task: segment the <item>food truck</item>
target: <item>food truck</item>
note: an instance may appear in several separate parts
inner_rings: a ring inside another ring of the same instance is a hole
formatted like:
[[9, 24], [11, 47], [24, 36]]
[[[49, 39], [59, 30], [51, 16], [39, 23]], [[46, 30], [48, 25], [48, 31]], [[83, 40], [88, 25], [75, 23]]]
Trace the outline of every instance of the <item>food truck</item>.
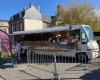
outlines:
[[[12, 35], [14, 39], [13, 41], [15, 41], [20, 40], [22, 43], [23, 48], [28, 47], [36, 49], [52, 50], [56, 49], [54, 50], [61, 50], [67, 53], [63, 56], [78, 57], [80, 59], [84, 59], [86, 58], [87, 60], [98, 57], [99, 52], [97, 51], [99, 51], [99, 47], [96, 41], [95, 39], [94, 41], [94, 37], [92, 27], [88, 25], [72, 25], [70, 26], [55, 26], [51, 28], [40, 29], [34, 30], [21, 31], [13, 32], [13, 35]], [[74, 51], [73, 52], [71, 55], [70, 51]]]

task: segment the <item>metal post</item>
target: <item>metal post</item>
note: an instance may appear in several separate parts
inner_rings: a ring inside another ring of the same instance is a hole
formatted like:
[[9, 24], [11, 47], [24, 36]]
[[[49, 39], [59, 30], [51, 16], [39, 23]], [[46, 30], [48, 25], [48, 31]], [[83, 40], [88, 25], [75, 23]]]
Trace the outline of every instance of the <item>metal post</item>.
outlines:
[[32, 51], [28, 50], [27, 51], [27, 62], [28, 66], [30, 62], [30, 58], [31, 54], [30, 56], [31, 53], [30, 52]]
[[59, 76], [57, 72], [57, 68], [56, 61], [57, 63], [56, 58], [56, 53], [54, 53], [54, 71], [53, 76], [54, 76], [53, 80], [60, 80]]
[[30, 68], [31, 70], [30, 64], [29, 66], [30, 63], [30, 59], [29, 61], [30, 57], [31, 52], [30, 54], [31, 51], [27, 49], [27, 67], [25, 71], [27, 72]]

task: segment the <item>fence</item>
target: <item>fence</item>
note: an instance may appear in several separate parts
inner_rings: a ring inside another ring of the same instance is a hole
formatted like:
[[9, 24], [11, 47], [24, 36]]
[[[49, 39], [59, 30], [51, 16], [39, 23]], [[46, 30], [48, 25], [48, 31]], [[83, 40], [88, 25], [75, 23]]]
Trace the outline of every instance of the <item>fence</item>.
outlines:
[[[27, 58], [28, 66], [32, 68], [33, 70], [34, 68], [33, 72], [36, 72], [34, 73], [41, 77], [44, 77], [45, 75], [45, 78], [52, 78], [52, 80], [59, 80], [63, 78], [66, 78], [68, 76], [67, 73], [71, 73], [70, 72], [74, 74], [77, 74], [74, 72], [86, 71], [84, 72], [95, 69], [99, 69], [100, 67], [100, 58], [95, 58], [91, 60], [89, 60], [87, 55], [83, 52], [81, 50], [81, 55], [79, 54], [78, 54], [74, 57], [70, 57], [70, 55], [74, 55], [74, 53], [79, 53], [80, 51], [64, 51], [66, 52], [58, 51], [49, 51], [41, 50], [37, 50], [33, 49], [35, 50], [28, 50], [27, 53]], [[42, 73], [40, 74], [37, 73]], [[86, 50], [85, 52], [87, 52]]]

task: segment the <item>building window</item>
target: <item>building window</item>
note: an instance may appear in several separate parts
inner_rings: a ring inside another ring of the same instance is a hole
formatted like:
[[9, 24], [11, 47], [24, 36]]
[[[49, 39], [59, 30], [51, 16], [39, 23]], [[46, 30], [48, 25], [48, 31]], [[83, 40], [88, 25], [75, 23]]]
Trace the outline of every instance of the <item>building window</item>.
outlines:
[[16, 24], [15, 28], [16, 26], [16, 31], [19, 31], [19, 24], [17, 22]]
[[16, 27], [13, 25], [12, 27], [12, 31], [16, 31]]
[[17, 14], [13, 16], [13, 19], [16, 20], [20, 19], [20, 14]]
[[24, 30], [23, 23], [21, 22], [17, 22], [19, 23], [14, 23], [12, 27], [12, 31], [23, 31]]
[[20, 25], [20, 31], [23, 31], [23, 23], [20, 23], [19, 27]]
[[12, 25], [13, 31], [18, 31], [18, 24], [16, 23], [14, 23], [13, 27]]

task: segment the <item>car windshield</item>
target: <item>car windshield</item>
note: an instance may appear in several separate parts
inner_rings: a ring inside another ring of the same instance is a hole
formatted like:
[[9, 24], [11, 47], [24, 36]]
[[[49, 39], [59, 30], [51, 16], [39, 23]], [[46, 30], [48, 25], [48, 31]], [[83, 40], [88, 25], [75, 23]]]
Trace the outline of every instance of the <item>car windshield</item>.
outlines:
[[93, 40], [93, 31], [91, 27], [85, 27], [87, 36], [89, 40]]

